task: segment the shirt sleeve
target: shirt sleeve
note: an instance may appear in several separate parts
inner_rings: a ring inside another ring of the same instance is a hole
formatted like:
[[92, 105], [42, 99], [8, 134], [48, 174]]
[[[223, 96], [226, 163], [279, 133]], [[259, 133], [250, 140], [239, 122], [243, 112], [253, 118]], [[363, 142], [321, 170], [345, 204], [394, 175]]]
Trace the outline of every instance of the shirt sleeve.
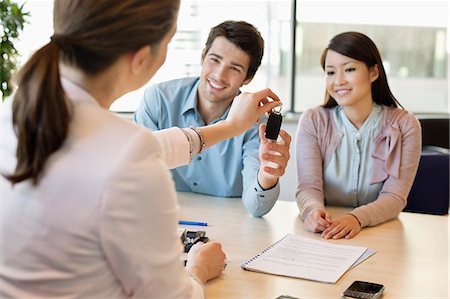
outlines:
[[256, 217], [260, 217], [266, 214], [271, 210], [278, 198], [280, 191], [279, 180], [273, 188], [266, 190], [262, 189], [258, 182], [257, 175], [260, 167], [259, 152], [260, 141], [258, 131], [258, 126], [256, 125], [247, 131], [248, 137], [244, 143], [242, 150], [243, 152], [243, 168], [242, 172], [243, 180], [243, 190], [242, 199], [245, 207], [249, 213]]
[[323, 163], [318, 138], [320, 132], [316, 131], [317, 126], [314, 125], [312, 111], [305, 111], [299, 120], [296, 142], [296, 157], [298, 184], [297, 183], [296, 198], [297, 204], [299, 208], [301, 217], [304, 220], [311, 211], [324, 206], [323, 181]]
[[168, 170], [160, 156], [158, 142], [148, 134], [138, 134], [123, 155], [117, 158], [120, 162], [104, 189], [99, 223], [100, 229], [100, 237], [102, 249], [113, 273], [122, 286], [125, 294], [130, 297], [147, 298], [204, 298], [203, 285], [186, 271], [182, 264], [182, 245], [178, 237], [177, 228], [178, 208], [175, 189]]
[[399, 122], [399, 126], [401, 133], [401, 149], [399, 157], [395, 157], [395, 159], [400, 159], [400, 164], [399, 177], [397, 178], [391, 175], [384, 181], [383, 186], [377, 199], [369, 204], [358, 207], [351, 212], [360, 222], [362, 227], [369, 226], [373, 226], [394, 218], [403, 210], [406, 205], [408, 196], [414, 180], [420, 160], [421, 150], [421, 130], [420, 123], [415, 116], [410, 113], [406, 113]]

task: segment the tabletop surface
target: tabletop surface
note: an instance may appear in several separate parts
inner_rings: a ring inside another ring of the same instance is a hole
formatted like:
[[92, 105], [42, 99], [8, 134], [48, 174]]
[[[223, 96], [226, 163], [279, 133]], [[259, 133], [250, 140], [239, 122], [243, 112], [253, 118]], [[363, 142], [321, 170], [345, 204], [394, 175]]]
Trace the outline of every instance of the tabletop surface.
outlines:
[[[208, 222], [208, 227], [190, 226], [182, 226], [191, 230], [204, 230], [209, 238], [221, 242], [227, 257], [227, 268], [220, 277], [207, 283], [205, 289], [207, 298], [276, 298], [281, 295], [287, 295], [299, 298], [340, 298], [340, 294], [355, 280], [361, 280], [383, 284], [385, 288], [383, 298], [449, 298], [449, 275], [448, 254], [449, 236], [448, 232], [449, 222], [448, 215], [440, 216], [411, 213], [401, 213], [398, 218], [374, 227], [365, 228], [355, 237], [349, 240], [327, 240], [334, 243], [367, 247], [377, 251], [374, 255], [348, 271], [334, 284], [253, 272], [241, 269], [240, 264], [260, 252], [289, 233], [323, 241], [320, 235], [306, 231], [300, 218], [296, 202], [278, 201], [270, 212], [262, 218], [254, 218], [244, 208], [240, 198], [226, 198], [206, 196], [198, 194], [178, 192], [181, 220]], [[333, 216], [344, 214], [349, 209], [343, 208], [328, 208]]]

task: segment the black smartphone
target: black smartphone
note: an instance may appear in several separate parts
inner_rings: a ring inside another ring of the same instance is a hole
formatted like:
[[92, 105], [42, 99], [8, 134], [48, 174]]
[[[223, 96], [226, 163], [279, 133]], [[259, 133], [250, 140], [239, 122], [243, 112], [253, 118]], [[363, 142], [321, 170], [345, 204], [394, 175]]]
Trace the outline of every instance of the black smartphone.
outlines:
[[380, 284], [362, 281], [354, 281], [342, 294], [342, 298], [346, 298], [369, 299], [375, 299], [380, 298], [384, 290], [384, 286]]

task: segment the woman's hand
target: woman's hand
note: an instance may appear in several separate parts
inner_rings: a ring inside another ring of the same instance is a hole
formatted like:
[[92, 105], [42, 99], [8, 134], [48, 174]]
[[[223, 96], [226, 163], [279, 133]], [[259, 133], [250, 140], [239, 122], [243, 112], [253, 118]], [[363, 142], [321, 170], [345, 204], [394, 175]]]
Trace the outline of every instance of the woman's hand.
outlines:
[[223, 251], [220, 242], [212, 241], [205, 244], [201, 242], [194, 244], [189, 251], [187, 258], [186, 269], [190, 272], [196, 276], [204, 283], [219, 276], [224, 270], [225, 262], [226, 257]]
[[315, 232], [321, 232], [325, 230], [331, 225], [332, 221], [330, 213], [324, 208], [318, 208], [313, 210], [312, 210], [305, 219], [304, 222], [305, 228], [310, 231]]
[[242, 93], [234, 99], [227, 117], [225, 120], [206, 126], [197, 128], [203, 136], [205, 147], [209, 147], [217, 143], [227, 139], [232, 138], [241, 134], [250, 128], [265, 113], [282, 104], [277, 95], [269, 89], [265, 89], [254, 93]]
[[253, 93], [243, 92], [233, 100], [227, 119], [225, 121], [232, 129], [237, 131], [235, 135], [239, 135], [249, 129], [254, 123], [258, 122], [259, 118], [265, 113], [282, 104], [278, 96], [269, 89], [264, 89]]
[[353, 214], [348, 214], [334, 219], [330, 226], [325, 229], [322, 233], [322, 237], [326, 239], [337, 239], [344, 238], [349, 239], [353, 237], [358, 234], [361, 230], [361, 226], [358, 219]]

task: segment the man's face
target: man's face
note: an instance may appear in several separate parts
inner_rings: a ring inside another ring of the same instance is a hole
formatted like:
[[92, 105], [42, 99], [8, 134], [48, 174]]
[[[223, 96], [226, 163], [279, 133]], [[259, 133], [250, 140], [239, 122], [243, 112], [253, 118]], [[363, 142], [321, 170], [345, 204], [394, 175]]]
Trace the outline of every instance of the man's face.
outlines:
[[245, 79], [246, 77], [250, 61], [249, 55], [222, 36], [218, 36], [213, 42], [210, 49], [205, 55], [201, 62], [202, 68], [199, 89], [199, 100], [204, 102], [207, 101], [211, 103], [221, 103], [225, 101], [231, 103], [241, 86], [249, 83], [251, 79]]

